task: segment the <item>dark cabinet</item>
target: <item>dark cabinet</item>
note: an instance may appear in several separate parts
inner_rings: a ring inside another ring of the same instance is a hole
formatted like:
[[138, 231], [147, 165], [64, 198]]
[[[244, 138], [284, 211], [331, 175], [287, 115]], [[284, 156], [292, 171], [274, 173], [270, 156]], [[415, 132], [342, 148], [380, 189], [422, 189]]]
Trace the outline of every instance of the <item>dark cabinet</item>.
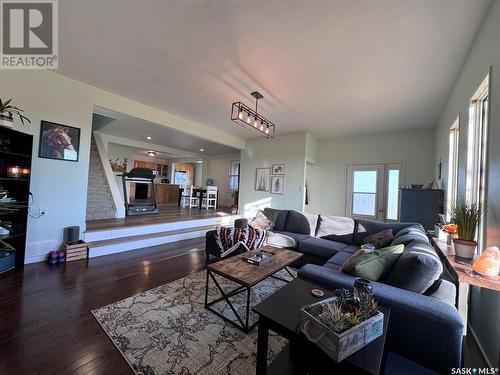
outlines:
[[422, 224], [425, 229], [434, 229], [434, 225], [439, 222], [439, 216], [437, 215], [444, 213], [444, 191], [436, 189], [401, 189], [401, 199], [400, 222], [417, 222]]
[[3, 229], [0, 238], [0, 273], [12, 267], [24, 267], [27, 222], [31, 168], [33, 136], [7, 128], [0, 127], [0, 225]]

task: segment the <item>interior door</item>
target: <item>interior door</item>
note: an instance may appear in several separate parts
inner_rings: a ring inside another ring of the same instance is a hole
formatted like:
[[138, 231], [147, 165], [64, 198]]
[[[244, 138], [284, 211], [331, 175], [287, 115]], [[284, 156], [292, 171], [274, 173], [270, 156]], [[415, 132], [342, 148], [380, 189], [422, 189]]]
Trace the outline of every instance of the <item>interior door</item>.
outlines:
[[383, 164], [375, 165], [348, 165], [347, 172], [347, 184], [346, 207], [346, 213], [350, 216], [354, 217], [384, 220], [384, 210], [383, 206], [384, 200], [384, 183], [385, 169]]

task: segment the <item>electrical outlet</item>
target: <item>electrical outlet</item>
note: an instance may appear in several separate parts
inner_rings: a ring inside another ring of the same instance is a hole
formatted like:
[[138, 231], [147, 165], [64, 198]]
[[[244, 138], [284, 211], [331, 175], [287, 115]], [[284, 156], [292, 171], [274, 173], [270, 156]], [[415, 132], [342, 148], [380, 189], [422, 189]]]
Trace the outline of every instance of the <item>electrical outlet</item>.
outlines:
[[48, 209], [45, 207], [40, 207], [39, 210], [39, 215], [42, 216], [46, 216], [48, 212]]

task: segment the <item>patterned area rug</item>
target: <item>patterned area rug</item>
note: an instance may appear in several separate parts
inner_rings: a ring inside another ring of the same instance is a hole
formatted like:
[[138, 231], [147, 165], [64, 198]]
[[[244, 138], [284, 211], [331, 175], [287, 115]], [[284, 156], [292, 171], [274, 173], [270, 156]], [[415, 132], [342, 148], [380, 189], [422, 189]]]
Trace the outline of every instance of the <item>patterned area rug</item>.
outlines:
[[[93, 311], [94, 316], [130, 365], [137, 374], [177, 374], [182, 375], [207, 374], [255, 374], [257, 332], [255, 328], [251, 333], [246, 334], [204, 308], [206, 271], [202, 271]], [[285, 282], [269, 277], [253, 288], [251, 295], [251, 307], [255, 305], [283, 286]], [[269, 360], [273, 359], [287, 342], [279, 336], [273, 334], [269, 339]], [[230, 297], [234, 307], [244, 317], [246, 292]], [[236, 322], [236, 318], [225, 300], [213, 305], [213, 308]], [[238, 285], [216, 275], [218, 281], [227, 293]], [[211, 279], [209, 291], [209, 300], [213, 300], [221, 296]], [[282, 278], [291, 279], [284, 269], [276, 275]], [[251, 312], [250, 321], [255, 322], [258, 318]]]

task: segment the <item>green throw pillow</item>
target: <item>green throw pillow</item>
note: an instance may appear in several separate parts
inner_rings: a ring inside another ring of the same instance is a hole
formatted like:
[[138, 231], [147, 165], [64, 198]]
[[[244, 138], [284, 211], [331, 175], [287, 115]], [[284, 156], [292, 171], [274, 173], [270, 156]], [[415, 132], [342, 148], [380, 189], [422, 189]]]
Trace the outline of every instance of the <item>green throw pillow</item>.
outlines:
[[273, 229], [275, 223], [277, 219], [279, 212], [280, 211], [268, 208], [264, 208], [263, 213], [271, 222], [272, 223], [272, 227], [268, 229]]
[[389, 271], [402, 253], [404, 249], [404, 244], [387, 247], [370, 251], [363, 249], [360, 250], [350, 257], [341, 267], [341, 271], [348, 274], [374, 281], [380, 280], [385, 273]]

